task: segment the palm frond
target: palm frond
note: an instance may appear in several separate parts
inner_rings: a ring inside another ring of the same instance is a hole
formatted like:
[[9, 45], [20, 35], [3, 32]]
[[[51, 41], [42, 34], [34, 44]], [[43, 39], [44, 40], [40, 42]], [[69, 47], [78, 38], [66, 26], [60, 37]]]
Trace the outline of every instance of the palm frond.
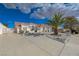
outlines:
[[52, 25], [52, 27], [56, 27], [56, 28], [64, 23], [64, 18], [62, 17], [63, 15], [59, 13], [58, 13], [54, 15], [53, 15], [49, 21], [48, 22], [49, 25]]

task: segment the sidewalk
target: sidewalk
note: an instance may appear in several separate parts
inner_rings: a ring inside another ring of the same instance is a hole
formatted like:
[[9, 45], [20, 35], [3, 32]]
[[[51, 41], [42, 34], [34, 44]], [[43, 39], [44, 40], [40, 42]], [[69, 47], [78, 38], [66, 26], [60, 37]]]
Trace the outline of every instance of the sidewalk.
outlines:
[[79, 33], [76, 37], [76, 35], [71, 37], [71, 38], [67, 44], [66, 45], [61, 54], [62, 57], [62, 55], [65, 56], [79, 56]]

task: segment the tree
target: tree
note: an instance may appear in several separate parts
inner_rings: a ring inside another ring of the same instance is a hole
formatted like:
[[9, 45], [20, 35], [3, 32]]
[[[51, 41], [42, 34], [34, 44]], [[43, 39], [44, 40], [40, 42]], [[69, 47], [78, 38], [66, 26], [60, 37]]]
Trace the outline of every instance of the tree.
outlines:
[[65, 27], [70, 29], [71, 33], [74, 29], [74, 25], [78, 23], [77, 19], [73, 16], [67, 16], [69, 17], [65, 17]]
[[54, 34], [57, 35], [58, 35], [58, 27], [64, 23], [64, 21], [63, 14], [59, 13], [56, 13], [55, 16], [54, 14], [50, 20], [48, 20], [48, 24], [52, 26], [52, 29], [54, 29]]

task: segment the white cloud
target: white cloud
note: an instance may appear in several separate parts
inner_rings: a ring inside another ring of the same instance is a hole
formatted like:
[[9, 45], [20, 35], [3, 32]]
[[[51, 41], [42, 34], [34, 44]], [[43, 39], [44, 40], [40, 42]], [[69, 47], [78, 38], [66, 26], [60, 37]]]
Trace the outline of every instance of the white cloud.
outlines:
[[39, 7], [43, 7], [40, 9], [36, 9], [38, 10], [31, 14], [31, 17], [42, 18], [49, 17], [53, 14], [59, 11], [62, 11], [60, 12], [65, 13], [66, 16], [70, 15], [68, 16], [72, 15], [70, 16], [78, 16], [79, 12], [79, 4], [78, 3], [76, 4], [77, 3], [73, 4], [75, 3], [67, 4], [61, 3], [63, 4], [57, 3], [58, 4], [54, 3], [56, 4], [44, 3], [33, 3], [35, 4], [31, 3], [29, 3], [19, 4], [21, 3], [17, 4], [11, 3], [9, 4], [3, 4], [8, 8], [14, 8], [19, 7], [17, 8], [21, 10], [21, 11], [25, 13], [29, 13], [31, 10], [31, 8]]
[[16, 5], [18, 4], [15, 3], [4, 3], [6, 4], [2, 4], [7, 8], [12, 8], [16, 9]]

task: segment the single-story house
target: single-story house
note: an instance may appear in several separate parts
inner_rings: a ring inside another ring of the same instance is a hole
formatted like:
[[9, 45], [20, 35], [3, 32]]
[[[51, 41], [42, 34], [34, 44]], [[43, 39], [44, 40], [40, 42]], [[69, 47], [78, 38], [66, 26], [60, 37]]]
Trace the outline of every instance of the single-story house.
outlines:
[[52, 30], [52, 29], [49, 25], [45, 24], [41, 24], [29, 23], [17, 22], [15, 22], [15, 31], [16, 29], [18, 34], [20, 30], [24, 30], [30, 32], [51, 32]]

